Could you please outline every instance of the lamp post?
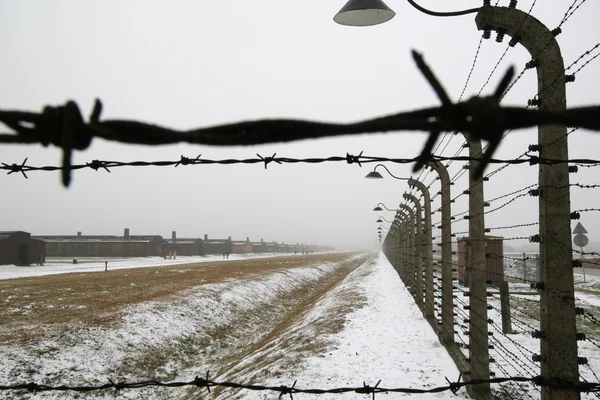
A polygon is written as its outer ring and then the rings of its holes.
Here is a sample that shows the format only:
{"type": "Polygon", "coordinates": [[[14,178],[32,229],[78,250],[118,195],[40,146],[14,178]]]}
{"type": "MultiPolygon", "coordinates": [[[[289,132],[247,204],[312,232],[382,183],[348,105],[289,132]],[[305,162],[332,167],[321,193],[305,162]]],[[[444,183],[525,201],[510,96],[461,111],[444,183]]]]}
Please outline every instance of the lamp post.
{"type": "MultiPolygon", "coordinates": [[[[349,0],[332,19],[340,25],[353,26],[372,26],[387,22],[397,14],[392,10],[381,0],[349,0]]],[[[428,15],[442,17],[448,17],[465,15],[478,12],[480,8],[473,8],[459,11],[443,12],[432,11],[421,6],[412,0],[407,0],[409,4],[418,10],[428,15]]]]}

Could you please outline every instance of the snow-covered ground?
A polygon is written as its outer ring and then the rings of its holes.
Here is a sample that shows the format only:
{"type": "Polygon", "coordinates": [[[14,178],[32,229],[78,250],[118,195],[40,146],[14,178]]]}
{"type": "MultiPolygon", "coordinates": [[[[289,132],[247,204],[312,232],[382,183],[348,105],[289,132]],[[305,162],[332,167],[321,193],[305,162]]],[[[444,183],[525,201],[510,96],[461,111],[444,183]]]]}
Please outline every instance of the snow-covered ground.
{"type": "MultiPolygon", "coordinates": [[[[456,379],[458,371],[385,257],[380,252],[348,275],[291,323],[276,337],[264,337],[260,346],[256,347],[240,361],[223,368],[213,363],[223,362],[229,345],[235,350],[236,344],[228,340],[202,343],[213,330],[233,322],[241,336],[254,338],[274,322],[285,308],[285,296],[295,289],[309,287],[340,267],[334,262],[277,273],[257,279],[201,286],[176,301],[167,303],[151,302],[133,307],[126,312],[118,326],[104,329],[76,325],[70,332],[59,337],[50,336],[40,344],[18,347],[0,346],[0,383],[33,381],[56,384],[104,383],[110,378],[114,380],[146,379],[150,377],[123,373],[117,366],[132,366],[138,362],[132,356],[164,347],[173,355],[172,360],[154,371],[154,376],[160,379],[189,380],[207,370],[217,371],[212,379],[223,380],[234,375],[236,381],[290,385],[296,379],[299,387],[330,388],[344,386],[362,386],[363,381],[374,386],[381,379],[380,387],[410,387],[427,388],[446,384],[445,377],[456,379]],[[342,317],[346,321],[340,332],[319,338],[319,326],[340,309],[344,299],[352,301],[358,299],[360,304],[342,317]],[[316,354],[298,345],[317,338],[327,345],[316,354]],[[266,359],[271,373],[261,378],[255,374],[266,359]],[[185,358],[188,351],[198,352],[189,359],[185,358]]],[[[124,398],[182,398],[202,391],[190,393],[190,389],[167,389],[163,390],[126,390],[119,393],[124,398]]],[[[214,398],[260,398],[258,393],[241,391],[237,393],[225,392],[214,398]]],[[[25,393],[22,398],[63,399],[67,394],[50,392],[34,394],[25,393]]],[[[302,398],[364,398],[358,394],[352,394],[317,397],[303,394],[302,398]]],[[[457,398],[449,393],[420,396],[420,398],[457,398]]],[[[115,392],[94,393],[94,398],[115,398],[115,392]]],[[[0,398],[14,398],[15,393],[0,393],[0,398]]],[[[262,398],[278,398],[276,393],[264,394],[262,398]]],[[[400,398],[400,394],[390,395],[385,398],[400,398]]]]}
{"type": "Polygon", "coordinates": [[[178,256],[174,259],[159,257],[115,258],[77,258],[77,264],[73,264],[73,258],[47,258],[44,266],[32,265],[28,266],[0,265],[0,279],[8,279],[78,272],[99,272],[105,270],[105,261],[108,262],[108,270],[166,266],[196,263],[240,260],[252,258],[262,258],[295,255],[288,253],[250,253],[246,254],[230,254],[228,259],[223,259],[223,255],[191,256],[178,256]]]}
{"type": "MultiPolygon", "coordinates": [[[[458,370],[392,267],[382,253],[377,253],[347,275],[341,275],[344,265],[365,256],[349,255],[344,262],[325,262],[244,279],[229,279],[221,283],[201,285],[167,302],[148,302],[129,307],[115,326],[105,327],[75,326],[58,336],[49,331],[43,342],[16,347],[0,343],[0,384],[32,381],[49,384],[102,384],[109,379],[131,381],[154,378],[161,380],[190,380],[211,370],[211,380],[290,386],[296,381],[296,388],[315,388],[360,387],[365,383],[372,386],[381,380],[380,387],[433,388],[458,379],[458,370]],[[325,284],[333,285],[315,299],[300,306],[291,298],[293,293],[313,290],[325,284]],[[340,329],[327,329],[340,321],[340,329]]],[[[492,367],[498,376],[515,375],[533,376],[539,374],[539,365],[531,362],[531,355],[539,352],[539,341],[530,336],[531,327],[522,323],[536,325],[527,315],[537,308],[535,296],[521,296],[535,302],[513,316],[514,334],[504,336],[494,328],[490,343],[496,347],[490,353],[497,361],[492,367]]],[[[181,398],[233,399],[278,399],[278,393],[218,390],[209,395],[201,388],[131,390],[93,393],[92,398],[162,399],[181,398]]],[[[594,380],[591,370],[600,371],[600,353],[589,341],[579,342],[579,354],[588,358],[592,369],[582,366],[582,378],[594,380]]],[[[519,386],[504,385],[497,393],[512,398],[540,398],[536,387],[523,384],[519,386]]],[[[43,399],[76,398],[74,393],[0,393],[0,399],[24,398],[43,399]]],[[[364,399],[365,395],[347,393],[326,395],[294,395],[300,399],[364,399]]],[[[414,395],[418,399],[469,398],[462,388],[455,396],[449,392],[414,395]]],[[[96,271],[105,264],[64,264],[53,273],[62,273],[91,265],[90,270],[96,271]]],[[[489,300],[494,308],[489,313],[490,318],[500,322],[499,303],[494,297],[489,300]]],[[[597,305],[598,297],[578,292],[578,299],[597,305]]],[[[129,261],[123,268],[149,266],[143,258],[138,265],[129,261]]],[[[409,396],[404,394],[387,393],[384,398],[393,399],[409,396]]],[[[175,260],[155,259],[172,265],[185,260],[179,257],[175,260]]],[[[527,284],[510,284],[513,289],[526,290],[527,284]]],[[[598,287],[596,280],[583,285],[598,287]]]]}
{"type": "MultiPolygon", "coordinates": [[[[291,336],[309,333],[311,322],[329,314],[345,291],[357,290],[364,298],[364,306],[347,315],[344,329],[330,338],[332,345],[328,350],[318,355],[299,360],[295,366],[276,379],[268,379],[267,385],[290,385],[297,380],[296,388],[311,388],[360,387],[364,383],[373,386],[381,380],[379,387],[396,388],[417,388],[426,389],[447,385],[446,377],[454,382],[460,374],[454,363],[421,313],[395,271],[382,253],[378,253],[351,274],[335,289],[322,298],[311,311],[288,332],[291,336]]],[[[413,395],[420,399],[444,399],[469,398],[463,388],[456,396],[449,392],[413,395]]],[[[317,399],[357,399],[365,397],[355,393],[316,395],[317,399]]],[[[239,398],[248,399],[276,399],[273,395],[244,392],[239,398]]],[[[407,394],[389,393],[381,398],[390,399],[405,398],[407,394]]],[[[261,351],[248,359],[247,363],[264,356],[261,351]]],[[[301,398],[311,398],[309,394],[301,398]]]]}

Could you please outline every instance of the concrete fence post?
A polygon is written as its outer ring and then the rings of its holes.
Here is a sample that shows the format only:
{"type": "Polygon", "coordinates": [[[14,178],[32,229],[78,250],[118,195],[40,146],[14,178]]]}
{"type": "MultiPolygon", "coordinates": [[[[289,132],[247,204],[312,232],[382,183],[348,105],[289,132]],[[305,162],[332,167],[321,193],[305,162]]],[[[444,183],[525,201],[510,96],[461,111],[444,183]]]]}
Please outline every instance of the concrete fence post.
{"type": "MultiPolygon", "coordinates": [[[[433,267],[432,235],[431,222],[431,202],[428,188],[422,182],[410,178],[408,182],[409,187],[414,187],[422,193],[424,205],[424,227],[423,231],[425,255],[425,310],[425,317],[431,320],[435,318],[434,311],[434,290],[433,267]]],[[[435,326],[435,321],[431,321],[435,326]]]]}
{"type": "Polygon", "coordinates": [[[448,172],[445,166],[438,162],[430,162],[426,165],[438,174],[441,184],[441,252],[442,296],[442,340],[447,344],[454,343],[454,320],[453,316],[454,310],[453,287],[453,269],[452,254],[451,211],[451,184],[448,172]]]}
{"type": "MultiPolygon", "coordinates": [[[[480,140],[472,140],[467,133],[463,133],[467,141],[469,149],[469,157],[474,160],[469,161],[469,237],[467,242],[470,250],[469,263],[465,268],[469,278],[469,348],[470,380],[486,380],[490,379],[489,358],[489,351],[487,299],[487,273],[485,247],[484,202],[483,177],[476,178],[475,173],[481,161],[477,161],[482,158],[482,149],[480,140]]],[[[467,386],[467,391],[475,398],[490,398],[490,387],[488,383],[471,386],[467,386]]]]}
{"type": "Polygon", "coordinates": [[[406,287],[406,269],[408,264],[412,261],[410,241],[412,228],[409,219],[409,217],[405,215],[402,222],[402,247],[403,261],[400,266],[400,275],[403,282],[406,287]]]}
{"type": "Polygon", "coordinates": [[[501,312],[502,330],[504,334],[508,334],[512,333],[511,316],[510,310],[509,287],[508,282],[504,281],[500,283],[499,289],[500,293],[501,308],[501,312]]]}
{"type": "MultiPolygon", "coordinates": [[[[400,204],[398,209],[406,211],[408,224],[407,241],[409,245],[408,254],[408,259],[407,268],[406,272],[408,272],[408,268],[414,269],[413,265],[417,265],[418,254],[415,247],[416,241],[416,215],[414,210],[409,206],[404,204],[400,204]]],[[[422,299],[422,293],[420,296],[420,287],[418,286],[414,288],[415,294],[414,294],[416,299],[422,299]]],[[[411,286],[412,282],[408,281],[408,273],[406,273],[405,278],[405,286],[411,286]]],[[[417,301],[421,309],[423,305],[417,301]]]]}
{"type": "Polygon", "coordinates": [[[421,309],[423,309],[423,301],[422,290],[418,290],[423,286],[422,280],[425,252],[424,243],[422,208],[419,201],[415,196],[405,193],[404,192],[403,197],[411,202],[415,205],[416,223],[416,244],[415,248],[416,254],[416,262],[411,271],[411,284],[416,290],[415,300],[421,309]]]}
{"type": "MultiPolygon", "coordinates": [[[[572,250],[570,230],[570,203],[568,163],[549,164],[539,163],[539,208],[540,276],[540,281],[544,286],[540,293],[540,329],[544,337],[541,341],[541,375],[546,378],[575,383],[579,380],[574,291],[572,250]]],[[[560,32],[553,32],[533,16],[514,8],[483,6],[476,15],[476,22],[478,30],[493,30],[505,33],[524,46],[531,55],[537,71],[538,97],[532,103],[545,110],[562,111],[566,109],[566,97],[564,64],[559,46],[555,36],[560,32]]],[[[560,125],[539,125],[538,133],[539,154],[541,158],[568,160],[567,127],[560,125]]],[[[573,400],[580,398],[580,393],[566,388],[542,386],[542,400],[555,399],[573,400]]]]}

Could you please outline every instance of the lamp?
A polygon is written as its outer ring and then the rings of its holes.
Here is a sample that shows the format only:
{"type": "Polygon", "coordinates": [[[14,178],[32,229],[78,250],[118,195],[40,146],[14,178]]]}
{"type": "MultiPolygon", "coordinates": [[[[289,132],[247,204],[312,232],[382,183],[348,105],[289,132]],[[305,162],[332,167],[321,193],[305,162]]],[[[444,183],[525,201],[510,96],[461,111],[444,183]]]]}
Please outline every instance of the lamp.
{"type": "Polygon", "coordinates": [[[382,0],[349,0],[334,17],[333,20],[340,25],[353,26],[371,26],[387,22],[395,16],[395,12],[388,7],[382,0]]]}
{"type": "MultiPolygon", "coordinates": [[[[371,26],[380,24],[388,21],[395,16],[395,12],[388,7],[382,0],[349,0],[333,18],[336,23],[349,26],[371,26]]],[[[465,15],[479,11],[479,8],[475,8],[452,12],[438,12],[429,10],[419,5],[412,0],[407,0],[414,8],[428,15],[444,17],[465,15]]]]}
{"type": "Polygon", "coordinates": [[[388,223],[392,223],[395,221],[390,221],[386,219],[382,216],[380,216],[376,222],[379,223],[383,223],[384,221],[388,223]]]}
{"type": "Polygon", "coordinates": [[[374,168],[374,170],[368,173],[365,177],[365,178],[370,179],[383,179],[383,177],[380,173],[376,171],[377,167],[382,167],[387,171],[389,175],[396,179],[401,180],[409,180],[409,178],[404,178],[398,177],[392,174],[386,166],[382,164],[377,164],[374,168]]]}
{"type": "Polygon", "coordinates": [[[380,205],[384,207],[386,211],[395,211],[397,210],[390,209],[386,207],[383,203],[378,203],[376,207],[372,210],[375,211],[383,211],[383,210],[380,206],[380,205]]]}

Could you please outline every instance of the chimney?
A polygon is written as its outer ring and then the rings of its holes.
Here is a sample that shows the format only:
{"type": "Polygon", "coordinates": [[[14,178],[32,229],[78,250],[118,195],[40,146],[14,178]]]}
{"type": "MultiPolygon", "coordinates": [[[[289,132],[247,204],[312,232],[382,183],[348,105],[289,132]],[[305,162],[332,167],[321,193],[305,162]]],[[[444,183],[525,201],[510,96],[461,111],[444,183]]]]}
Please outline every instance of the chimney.
{"type": "Polygon", "coordinates": [[[262,239],[261,237],[260,242],[263,243],[263,238],[262,239]]]}
{"type": "Polygon", "coordinates": [[[247,244],[249,241],[249,237],[247,237],[246,240],[247,244]]]}
{"type": "Polygon", "coordinates": [[[77,234],[78,237],[81,237],[82,236],[82,232],[80,231],[78,231],[77,234]]]}
{"type": "Polygon", "coordinates": [[[124,231],[124,237],[125,239],[129,239],[129,228],[125,228],[124,231]]]}
{"type": "Polygon", "coordinates": [[[176,241],[176,231],[172,231],[172,240],[175,241],[176,241]]]}
{"type": "Polygon", "coordinates": [[[231,236],[229,236],[228,239],[228,241],[231,241],[231,236]]]}
{"type": "Polygon", "coordinates": [[[206,234],[204,234],[204,241],[207,241],[208,239],[208,235],[206,234]]]}

